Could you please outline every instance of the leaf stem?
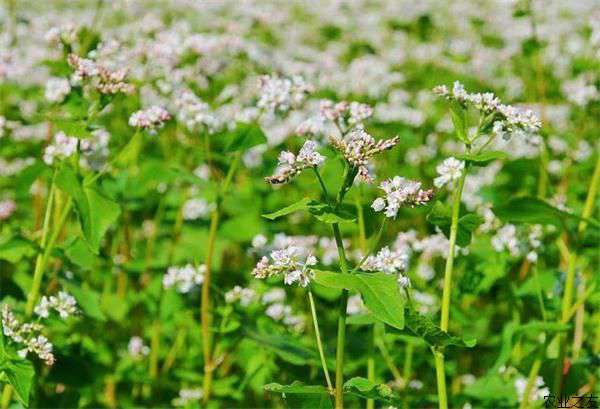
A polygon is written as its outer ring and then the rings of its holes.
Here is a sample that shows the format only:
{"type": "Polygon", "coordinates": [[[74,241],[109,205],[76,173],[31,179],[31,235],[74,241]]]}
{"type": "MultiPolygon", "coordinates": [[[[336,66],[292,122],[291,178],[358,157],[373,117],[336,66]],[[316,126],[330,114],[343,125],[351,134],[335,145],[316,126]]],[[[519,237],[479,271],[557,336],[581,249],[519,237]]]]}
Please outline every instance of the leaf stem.
{"type": "Polygon", "coordinates": [[[316,340],[321,362],[326,380],[327,386],[330,393],[333,393],[334,389],[331,381],[323,348],[320,333],[316,311],[315,305],[312,293],[309,289],[308,294],[312,317],[314,326],[316,340]]]}

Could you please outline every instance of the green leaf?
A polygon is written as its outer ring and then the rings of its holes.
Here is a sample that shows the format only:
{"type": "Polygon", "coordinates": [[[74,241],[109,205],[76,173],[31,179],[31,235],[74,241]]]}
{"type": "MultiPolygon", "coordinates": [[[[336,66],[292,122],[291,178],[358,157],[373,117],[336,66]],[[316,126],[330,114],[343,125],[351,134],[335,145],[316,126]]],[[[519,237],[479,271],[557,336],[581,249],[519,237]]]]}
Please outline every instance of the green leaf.
{"type": "Polygon", "coordinates": [[[271,383],[264,386],[265,390],[270,392],[281,393],[283,398],[287,401],[287,405],[289,408],[300,409],[329,409],[333,408],[331,397],[325,387],[320,385],[306,385],[299,381],[295,381],[290,385],[283,385],[276,383],[271,383]]]}
{"type": "Polygon", "coordinates": [[[27,360],[24,359],[20,360],[12,360],[6,364],[4,371],[8,379],[9,383],[13,388],[18,399],[27,407],[29,406],[29,397],[35,373],[32,363],[27,360]]]}
{"type": "Polygon", "coordinates": [[[304,210],[308,208],[309,203],[314,201],[309,198],[303,198],[303,199],[293,204],[274,212],[262,215],[262,217],[266,218],[270,220],[274,220],[278,218],[295,212],[300,210],[304,210]]]}
{"type": "Polygon", "coordinates": [[[305,347],[300,344],[297,339],[281,335],[260,334],[253,332],[247,332],[248,337],[258,343],[261,348],[267,348],[272,350],[281,358],[286,361],[295,365],[305,365],[309,363],[320,364],[316,352],[311,349],[305,347]]]}
{"type": "Polygon", "coordinates": [[[387,324],[399,329],[404,328],[404,310],[405,300],[400,294],[395,276],[382,273],[373,273],[371,274],[356,274],[357,285],[355,289],[361,293],[365,305],[374,316],[387,324]]]}
{"type": "Polygon", "coordinates": [[[64,250],[65,254],[70,261],[84,269],[90,269],[96,264],[98,260],[96,256],[90,249],[88,246],[81,238],[78,237],[70,243],[64,250]]]}
{"type": "Polygon", "coordinates": [[[500,367],[508,362],[513,349],[513,340],[514,336],[520,333],[530,334],[537,337],[538,334],[542,332],[554,333],[567,331],[569,329],[569,325],[560,323],[550,322],[544,322],[535,320],[524,324],[519,324],[513,320],[504,326],[502,333],[502,343],[499,355],[489,373],[496,373],[500,367]]]}
{"type": "Polygon", "coordinates": [[[344,383],[344,393],[348,393],[365,399],[371,399],[391,404],[398,401],[399,397],[395,395],[391,388],[385,384],[377,384],[368,380],[368,379],[360,377],[354,377],[344,383]]]}
{"type": "Polygon", "coordinates": [[[117,165],[126,166],[135,163],[137,159],[142,148],[143,142],[143,135],[140,130],[136,130],[136,131],[130,140],[120,152],[114,160],[117,165]]]}
{"type": "Polygon", "coordinates": [[[309,212],[318,220],[328,224],[341,223],[353,222],[357,219],[353,215],[346,211],[339,209],[333,209],[330,205],[319,203],[309,203],[308,208],[309,212]]]}
{"type": "Polygon", "coordinates": [[[514,223],[547,224],[564,227],[566,220],[586,220],[589,224],[595,228],[600,228],[600,222],[593,219],[584,219],[577,215],[557,208],[538,198],[532,197],[520,197],[507,201],[509,202],[493,207],[493,213],[502,220],[506,222],[514,223]]]}
{"type": "Polygon", "coordinates": [[[458,158],[475,166],[485,166],[491,162],[497,160],[504,160],[508,158],[508,156],[506,153],[499,151],[489,151],[476,154],[469,154],[459,155],[458,158]]]}
{"type": "Polygon", "coordinates": [[[450,109],[452,121],[454,126],[457,137],[463,142],[468,143],[468,130],[466,116],[466,110],[459,104],[455,102],[450,102],[450,109]]]}
{"type": "Polygon", "coordinates": [[[0,246],[0,259],[5,260],[13,264],[18,262],[22,259],[26,257],[32,257],[36,252],[36,248],[34,244],[30,241],[24,238],[16,236],[18,237],[13,237],[4,242],[0,246]]]}
{"type": "Polygon", "coordinates": [[[320,385],[306,385],[299,381],[295,381],[290,385],[283,385],[276,383],[271,383],[264,386],[264,390],[271,392],[291,394],[328,394],[327,387],[320,385]]]}
{"type": "Polygon", "coordinates": [[[505,401],[507,406],[501,405],[497,405],[497,407],[514,407],[517,401],[517,397],[515,388],[513,384],[506,381],[496,374],[492,374],[478,379],[472,384],[467,386],[464,391],[465,395],[487,402],[496,401],[505,401]]]}
{"type": "Polygon", "coordinates": [[[476,344],[476,340],[472,339],[464,340],[456,336],[453,336],[448,333],[441,330],[438,326],[433,323],[431,319],[418,313],[412,309],[408,308],[405,315],[406,325],[409,330],[416,335],[421,338],[431,346],[440,347],[451,346],[472,347],[476,344]]]}
{"type": "MultiPolygon", "coordinates": [[[[467,213],[459,218],[456,241],[457,245],[464,247],[468,246],[471,242],[472,234],[483,221],[482,217],[474,213],[467,213]]],[[[437,226],[441,229],[445,236],[449,238],[451,225],[451,209],[437,201],[428,214],[426,219],[428,222],[437,226]]]]}
{"type": "Polygon", "coordinates": [[[80,182],[75,172],[70,166],[64,165],[59,170],[56,177],[56,183],[59,188],[64,191],[72,197],[75,203],[80,219],[83,233],[86,241],[92,251],[97,255],[101,240],[108,229],[118,218],[120,214],[120,208],[117,203],[109,199],[94,186],[83,186],[80,182]]]}
{"type": "Polygon", "coordinates": [[[315,282],[323,286],[331,288],[352,290],[360,293],[365,304],[374,317],[383,322],[398,329],[404,328],[404,310],[405,300],[401,295],[394,276],[382,273],[368,273],[346,274],[317,270],[315,273],[315,282]]]}
{"type": "Polygon", "coordinates": [[[84,313],[91,318],[101,321],[106,321],[106,317],[102,310],[100,296],[97,292],[89,288],[85,282],[81,287],[71,282],[63,281],[63,285],[73,296],[84,313]]]}
{"type": "Polygon", "coordinates": [[[53,119],[54,124],[58,130],[62,131],[68,136],[74,137],[82,139],[87,138],[91,135],[87,128],[86,122],[82,120],[78,119],[68,119],[53,119]]]}
{"type": "Polygon", "coordinates": [[[253,147],[267,142],[267,138],[261,128],[257,124],[241,123],[237,123],[236,127],[233,131],[228,133],[226,137],[229,141],[225,149],[225,152],[243,151],[253,147]]]}
{"type": "Polygon", "coordinates": [[[330,205],[306,198],[305,198],[291,205],[272,213],[263,214],[264,217],[271,220],[302,210],[306,210],[318,220],[328,224],[339,223],[353,222],[357,219],[352,214],[345,210],[341,209],[333,209],[330,205]]]}

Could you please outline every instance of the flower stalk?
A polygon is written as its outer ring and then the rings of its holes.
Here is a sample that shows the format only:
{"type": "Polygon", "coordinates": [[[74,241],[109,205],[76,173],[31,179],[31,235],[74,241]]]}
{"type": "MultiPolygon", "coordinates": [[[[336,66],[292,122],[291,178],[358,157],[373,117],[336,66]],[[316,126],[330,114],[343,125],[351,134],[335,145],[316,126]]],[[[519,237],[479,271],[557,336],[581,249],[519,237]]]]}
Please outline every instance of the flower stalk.
{"type": "Polygon", "coordinates": [[[201,305],[200,309],[201,319],[201,329],[203,341],[204,374],[203,383],[203,400],[206,404],[210,399],[212,386],[213,374],[215,367],[213,360],[213,343],[211,327],[212,322],[211,301],[210,294],[212,270],[216,240],[220,217],[222,200],[227,192],[232,181],[233,177],[239,166],[241,158],[241,151],[235,153],[222,187],[217,196],[216,205],[211,214],[205,266],[206,264],[206,268],[201,293],[201,305]]]}

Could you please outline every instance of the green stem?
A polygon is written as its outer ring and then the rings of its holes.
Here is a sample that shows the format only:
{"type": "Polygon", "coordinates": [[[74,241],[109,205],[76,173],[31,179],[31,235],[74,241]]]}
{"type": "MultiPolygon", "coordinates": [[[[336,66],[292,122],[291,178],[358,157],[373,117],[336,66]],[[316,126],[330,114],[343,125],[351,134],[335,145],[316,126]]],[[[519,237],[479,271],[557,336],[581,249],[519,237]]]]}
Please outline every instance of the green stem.
{"type": "Polygon", "coordinates": [[[539,372],[541,365],[542,361],[538,356],[535,360],[531,368],[529,373],[527,383],[524,392],[523,397],[520,404],[519,409],[526,409],[529,405],[529,398],[539,372]]]}
{"type": "Polygon", "coordinates": [[[221,206],[223,198],[232,182],[233,176],[239,166],[241,158],[241,151],[235,152],[235,154],[224,181],[217,197],[215,209],[211,212],[211,216],[205,265],[206,269],[201,294],[201,329],[203,340],[204,373],[203,384],[203,402],[206,404],[210,399],[214,367],[212,356],[212,334],[211,330],[212,318],[210,293],[212,268],[217,232],[220,218],[221,206]]]}
{"type": "MultiPolygon", "coordinates": [[[[402,376],[404,383],[404,388],[407,387],[410,380],[412,367],[412,361],[414,350],[414,344],[409,341],[406,346],[406,356],[404,361],[403,370],[403,376],[402,376]]],[[[407,395],[403,402],[403,408],[408,409],[409,400],[407,395]]]]}
{"type": "Polygon", "coordinates": [[[335,405],[336,409],[341,409],[344,407],[343,392],[343,385],[344,383],[343,374],[345,347],[346,312],[348,296],[348,290],[344,289],[340,299],[338,323],[337,336],[336,365],[335,396],[335,405]]]}
{"type": "MultiPolygon", "coordinates": [[[[453,197],[452,214],[450,232],[448,255],[446,260],[442,298],[441,317],[440,329],[447,333],[449,324],[449,316],[452,282],[452,277],[454,262],[456,240],[458,228],[458,221],[460,213],[460,206],[462,193],[464,186],[468,168],[465,166],[457,187],[455,189],[453,197]]],[[[436,349],[434,352],[438,391],[439,409],[447,409],[447,396],[443,349],[436,349]]]]}
{"type": "Polygon", "coordinates": [[[311,311],[314,327],[316,340],[318,349],[323,370],[326,380],[327,386],[330,392],[333,393],[333,386],[331,381],[323,348],[320,333],[316,311],[315,305],[312,293],[309,289],[308,293],[311,311]]]}
{"type": "Polygon", "coordinates": [[[373,242],[371,247],[369,250],[362,258],[352,271],[353,272],[357,271],[371,254],[375,252],[380,241],[384,230],[386,225],[386,220],[388,219],[384,216],[382,220],[382,222],[379,229],[374,241],[373,242]]]}
{"type": "MultiPolygon", "coordinates": [[[[37,257],[31,289],[28,295],[25,313],[27,317],[31,316],[38,298],[42,280],[48,260],[60,233],[65,224],[72,205],[72,199],[69,197],[59,217],[58,224],[54,226],[53,233],[43,247],[43,253],[37,257]]],[[[44,242],[44,238],[47,238],[47,232],[43,233],[42,242],[44,242]]],[[[48,229],[47,225],[44,229],[48,229]]]]}
{"type": "Polygon", "coordinates": [[[457,239],[458,223],[461,198],[467,173],[467,169],[465,168],[461,177],[459,180],[458,187],[455,189],[453,197],[452,214],[450,231],[448,255],[445,266],[443,292],[442,298],[441,321],[440,327],[444,333],[448,331],[451,289],[453,268],[454,264],[456,237],[457,239]]]}
{"type": "Polygon", "coordinates": [[[436,349],[432,349],[434,357],[435,362],[437,385],[438,391],[439,409],[447,409],[448,405],[447,401],[446,382],[445,377],[444,360],[444,356],[442,352],[436,349]]]}
{"type": "MultiPolygon", "coordinates": [[[[372,324],[369,329],[368,349],[367,366],[367,379],[373,384],[375,381],[375,353],[374,349],[375,339],[375,328],[372,324]]],[[[374,409],[374,399],[367,399],[366,409],[374,409]]]]}
{"type": "MultiPolygon", "coordinates": [[[[568,323],[571,318],[570,314],[573,295],[575,276],[577,261],[577,253],[575,248],[569,254],[568,268],[565,283],[561,308],[562,313],[559,322],[568,323]]],[[[579,237],[582,237],[587,225],[586,219],[591,215],[594,205],[600,183],[600,155],[596,161],[595,169],[588,191],[582,214],[582,219],[578,226],[578,231],[579,237]]],[[[563,333],[558,335],[559,339],[559,350],[554,379],[553,391],[558,397],[562,392],[562,387],[564,372],[564,364],[567,346],[567,335],[563,333]]]]}

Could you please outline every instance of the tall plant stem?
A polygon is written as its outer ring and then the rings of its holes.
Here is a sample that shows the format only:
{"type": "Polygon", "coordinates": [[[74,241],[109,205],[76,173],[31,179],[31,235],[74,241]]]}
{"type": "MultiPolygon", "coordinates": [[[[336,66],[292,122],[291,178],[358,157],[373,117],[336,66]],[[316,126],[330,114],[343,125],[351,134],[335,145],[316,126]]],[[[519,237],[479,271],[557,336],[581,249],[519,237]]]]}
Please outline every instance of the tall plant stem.
{"type": "Polygon", "coordinates": [[[315,305],[312,293],[309,289],[308,294],[312,317],[315,332],[315,336],[320,357],[321,362],[327,385],[330,393],[333,393],[333,386],[331,381],[323,348],[320,333],[316,311],[315,305]]]}
{"type": "MultiPolygon", "coordinates": [[[[357,190],[358,194],[356,195],[355,204],[357,211],[359,231],[359,246],[364,255],[367,251],[366,230],[365,228],[364,213],[362,205],[362,185],[357,190]]],[[[373,384],[375,380],[375,340],[376,334],[374,325],[371,325],[368,331],[368,345],[367,368],[367,379],[373,384]]],[[[366,406],[367,409],[374,409],[374,399],[367,399],[366,406]]]]}
{"type": "MultiPolygon", "coordinates": [[[[344,289],[341,294],[339,308],[337,335],[336,362],[335,398],[335,405],[336,409],[340,409],[344,407],[343,396],[343,388],[344,380],[343,375],[345,348],[346,315],[348,296],[348,290],[344,289]]],[[[340,266],[343,274],[348,274],[348,268],[342,239],[338,224],[333,224],[332,227],[337,247],[340,260],[340,266]]]]}
{"type": "Polygon", "coordinates": [[[432,349],[435,363],[438,394],[439,408],[441,409],[445,409],[448,407],[447,400],[446,381],[445,377],[444,358],[443,352],[434,348],[432,349]]]}
{"type": "MultiPolygon", "coordinates": [[[[453,193],[452,214],[450,231],[448,255],[445,267],[443,288],[440,327],[442,331],[447,332],[449,324],[449,318],[450,302],[452,286],[452,276],[454,263],[455,249],[458,227],[458,222],[460,211],[460,203],[468,168],[466,166],[453,193]]],[[[439,348],[434,350],[435,363],[438,391],[439,409],[447,409],[447,396],[444,361],[444,350],[439,348]]]]}
{"type": "Polygon", "coordinates": [[[235,154],[224,181],[217,196],[216,205],[214,209],[211,213],[208,242],[205,262],[206,268],[201,294],[201,329],[203,341],[204,374],[203,383],[203,400],[205,404],[210,400],[214,367],[212,356],[212,336],[211,327],[212,323],[211,302],[210,294],[212,267],[218,227],[220,219],[221,206],[223,198],[227,191],[241,160],[241,151],[235,152],[235,154]]]}
{"type": "Polygon", "coordinates": [[[539,372],[543,360],[539,357],[537,357],[534,362],[530,370],[527,382],[521,403],[518,409],[527,409],[529,406],[529,398],[539,372]]]}
{"type": "MultiPolygon", "coordinates": [[[[573,299],[574,286],[577,261],[577,252],[575,248],[569,252],[568,267],[565,283],[561,308],[562,313],[559,322],[568,323],[571,316],[570,312],[573,299]]],[[[579,237],[583,236],[587,225],[586,219],[591,215],[594,205],[600,183],[600,157],[598,155],[593,176],[589,186],[585,204],[581,215],[583,219],[579,223],[577,232],[579,237]]],[[[563,333],[558,335],[559,339],[559,352],[556,366],[553,389],[552,391],[559,397],[562,392],[562,387],[564,372],[564,362],[566,354],[567,342],[567,335],[563,333]]]]}
{"type": "MultiPolygon", "coordinates": [[[[52,233],[50,233],[50,223],[55,200],[56,193],[55,178],[53,177],[50,188],[48,200],[45,212],[40,243],[42,253],[37,256],[31,288],[28,294],[25,312],[26,317],[30,317],[33,313],[35,305],[39,296],[40,289],[44,273],[50,254],[59,235],[66,221],[72,205],[72,200],[70,197],[65,204],[53,229],[52,233]]],[[[3,391],[1,405],[2,409],[8,408],[12,397],[12,389],[10,385],[6,385],[3,391]]]]}

